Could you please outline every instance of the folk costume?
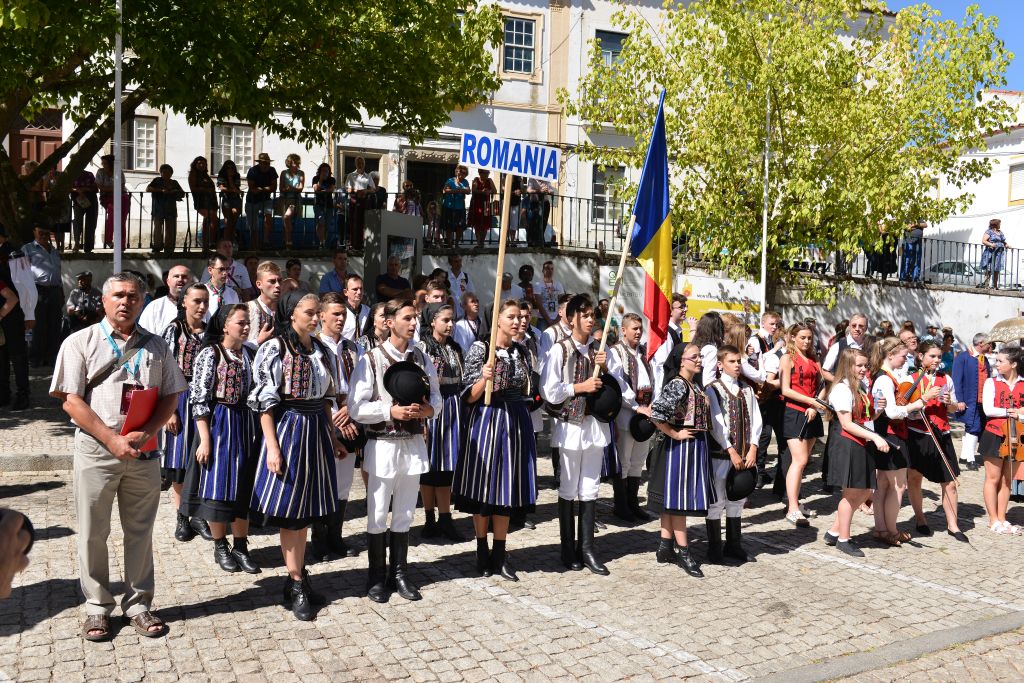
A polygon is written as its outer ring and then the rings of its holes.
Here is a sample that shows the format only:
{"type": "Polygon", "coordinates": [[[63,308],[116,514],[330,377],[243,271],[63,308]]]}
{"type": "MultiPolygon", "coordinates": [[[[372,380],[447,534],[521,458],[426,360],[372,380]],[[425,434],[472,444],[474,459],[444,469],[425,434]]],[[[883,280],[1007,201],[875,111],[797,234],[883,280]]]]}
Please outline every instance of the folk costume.
{"type": "MultiPolygon", "coordinates": [[[[918,412],[907,420],[910,467],[918,472],[928,481],[941,484],[954,481],[960,472],[953,444],[946,403],[942,401],[940,397],[927,402],[924,409],[924,413],[941,448],[941,453],[929,433],[918,412]],[[948,470],[942,459],[943,454],[950,466],[948,470]]],[[[948,395],[950,403],[956,403],[957,399],[953,382],[945,373],[940,371],[932,375],[926,374],[919,385],[923,392],[934,386],[941,388],[944,394],[948,395]]],[[[918,370],[909,380],[913,382],[922,371],[918,370]]]]}
{"type": "Polygon", "coordinates": [[[1018,376],[1012,384],[1000,377],[989,377],[983,385],[982,408],[987,419],[979,444],[979,452],[983,457],[1001,459],[999,451],[1004,439],[1003,432],[1008,416],[1007,411],[1011,409],[1021,409],[1024,404],[1024,377],[1018,376]]]}
{"type": "Polygon", "coordinates": [[[653,397],[654,373],[648,360],[645,347],[641,344],[634,350],[622,340],[609,348],[609,370],[618,381],[622,390],[622,407],[615,421],[616,433],[616,451],[621,472],[619,477],[613,479],[615,515],[626,521],[650,521],[652,517],[639,505],[639,491],[643,469],[649,450],[649,441],[639,441],[631,434],[630,425],[638,407],[650,407],[653,397]]]}
{"type": "MultiPolygon", "coordinates": [[[[873,444],[838,426],[838,435],[829,442],[830,467],[826,484],[841,489],[873,489],[877,486],[876,471],[876,459],[877,451],[873,444]]],[[[871,419],[874,413],[874,403],[871,393],[862,391],[856,394],[846,382],[837,382],[828,393],[828,400],[838,413],[849,412],[854,423],[870,431],[875,431],[876,426],[871,419]]]]}
{"type": "Polygon", "coordinates": [[[406,571],[410,527],[415,509],[420,476],[430,470],[430,460],[425,438],[426,420],[418,419],[403,421],[394,421],[390,412],[396,400],[385,388],[384,375],[391,366],[402,361],[411,361],[423,371],[429,384],[429,402],[435,415],[442,411],[442,402],[437,375],[433,364],[423,351],[411,345],[402,353],[388,339],[366,352],[359,362],[351,380],[348,401],[350,417],[365,426],[367,438],[363,466],[369,475],[367,491],[368,518],[367,522],[369,571],[367,586],[368,597],[377,602],[386,602],[389,596],[386,583],[397,586],[399,594],[410,600],[420,600],[420,595],[408,578],[406,571]],[[391,512],[390,571],[386,572],[386,536],[389,508],[391,512]]]}
{"type": "Polygon", "coordinates": [[[895,395],[899,382],[891,370],[883,368],[873,378],[871,392],[875,402],[881,398],[885,398],[885,408],[875,421],[875,431],[889,442],[890,448],[887,453],[876,452],[875,457],[877,470],[892,471],[907,468],[910,463],[910,451],[907,442],[909,435],[906,419],[912,406],[898,406],[895,395]]]}

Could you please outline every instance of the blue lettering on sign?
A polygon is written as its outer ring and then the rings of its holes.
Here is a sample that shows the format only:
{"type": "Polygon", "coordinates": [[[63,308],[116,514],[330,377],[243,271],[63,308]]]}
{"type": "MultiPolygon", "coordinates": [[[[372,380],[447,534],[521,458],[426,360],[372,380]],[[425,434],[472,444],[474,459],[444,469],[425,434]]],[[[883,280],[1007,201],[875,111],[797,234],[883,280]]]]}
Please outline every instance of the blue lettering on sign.
{"type": "Polygon", "coordinates": [[[474,149],[475,150],[477,141],[476,136],[468,133],[463,134],[461,160],[465,163],[471,165],[476,165],[474,149]]]}
{"type": "Polygon", "coordinates": [[[477,148],[478,165],[486,167],[491,165],[491,139],[483,136],[479,141],[477,148]]]}
{"type": "Polygon", "coordinates": [[[529,176],[534,176],[538,175],[537,168],[539,149],[531,146],[527,146],[525,152],[525,157],[523,167],[523,174],[529,176]]]}
{"type": "Polygon", "coordinates": [[[557,182],[560,168],[559,161],[559,150],[555,148],[518,141],[502,139],[477,132],[467,132],[462,135],[460,154],[460,163],[484,169],[544,179],[557,182]]]}
{"type": "Polygon", "coordinates": [[[494,167],[501,168],[505,168],[507,159],[509,154],[509,141],[505,140],[495,140],[494,142],[492,159],[494,167]]]}
{"type": "Polygon", "coordinates": [[[557,179],[558,175],[558,156],[555,154],[551,154],[548,158],[548,163],[544,170],[543,174],[545,178],[553,179],[557,179]]]}
{"type": "Polygon", "coordinates": [[[522,150],[520,145],[513,145],[511,157],[507,170],[510,172],[515,171],[521,174],[523,172],[521,154],[522,150]]]}

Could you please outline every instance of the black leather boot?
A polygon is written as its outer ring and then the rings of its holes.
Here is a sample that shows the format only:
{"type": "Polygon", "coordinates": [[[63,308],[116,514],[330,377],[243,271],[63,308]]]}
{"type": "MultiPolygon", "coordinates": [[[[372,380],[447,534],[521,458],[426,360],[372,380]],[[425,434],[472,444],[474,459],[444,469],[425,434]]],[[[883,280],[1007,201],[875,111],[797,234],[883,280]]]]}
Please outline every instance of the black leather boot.
{"type": "Polygon", "coordinates": [[[451,513],[439,513],[439,518],[437,524],[437,529],[439,533],[447,539],[454,542],[460,543],[466,540],[459,532],[454,525],[451,513]]]}
{"type": "Polygon", "coordinates": [[[741,523],[741,517],[726,517],[726,540],[724,548],[724,556],[737,560],[741,563],[747,562],[749,558],[742,546],[741,542],[742,538],[741,523]]]}
{"type": "Polygon", "coordinates": [[[248,550],[246,537],[235,537],[233,540],[233,546],[231,554],[240,569],[246,573],[255,574],[261,573],[261,569],[251,557],[248,550]]]}
{"type": "Polygon", "coordinates": [[[392,531],[390,549],[390,580],[400,596],[409,601],[417,601],[423,598],[416,587],[411,581],[408,575],[407,558],[409,543],[409,532],[399,533],[392,531]]]}
{"type": "Polygon", "coordinates": [[[583,567],[576,557],[575,546],[575,518],[573,508],[573,501],[558,497],[558,506],[561,546],[561,560],[566,569],[579,572],[583,567]]]}
{"type": "Polygon", "coordinates": [[[495,540],[493,543],[493,549],[490,555],[490,569],[492,574],[497,574],[510,581],[518,582],[519,580],[514,570],[508,562],[506,547],[506,542],[503,540],[495,540]]]}
{"type": "Polygon", "coordinates": [[[435,510],[431,509],[425,511],[425,523],[420,534],[420,538],[433,538],[438,536],[440,532],[435,515],[435,510]]]}
{"type": "Polygon", "coordinates": [[[613,497],[613,515],[623,521],[631,524],[637,522],[636,518],[628,506],[627,493],[626,487],[627,481],[619,477],[612,477],[613,497]]]}
{"type": "Polygon", "coordinates": [[[29,396],[27,393],[21,392],[17,392],[10,406],[10,411],[20,411],[28,409],[30,405],[29,396]]]}
{"type": "Polygon", "coordinates": [[[302,583],[308,599],[313,606],[322,606],[328,603],[325,596],[314,590],[311,582],[309,570],[303,566],[302,573],[302,583]]]}
{"type": "Polygon", "coordinates": [[[240,569],[232,554],[226,538],[214,539],[214,559],[221,569],[227,572],[234,573],[240,571],[240,569]]]}
{"type": "Polygon", "coordinates": [[[309,621],[313,619],[313,607],[310,601],[304,585],[304,581],[297,581],[292,580],[290,587],[290,597],[291,609],[296,619],[303,621],[309,621]]]}
{"type": "Polygon", "coordinates": [[[596,500],[579,502],[581,508],[579,530],[579,557],[583,565],[593,573],[601,575],[607,575],[611,572],[596,558],[595,552],[594,535],[596,512],[596,500]]]}
{"type": "Polygon", "coordinates": [[[203,540],[212,541],[213,537],[207,522],[199,517],[194,517],[190,519],[189,524],[196,534],[200,536],[203,540]]]}
{"type": "Polygon", "coordinates": [[[488,540],[486,536],[481,538],[476,539],[477,544],[476,553],[476,569],[478,576],[487,577],[491,575],[489,560],[489,555],[488,540]]]}
{"type": "Polygon", "coordinates": [[[641,477],[629,477],[626,481],[627,504],[630,511],[637,520],[642,523],[648,522],[654,519],[654,516],[650,514],[640,505],[639,498],[639,492],[641,481],[641,477]]]}
{"type": "Polygon", "coordinates": [[[560,455],[558,447],[551,447],[551,458],[553,470],[554,480],[553,488],[557,491],[560,486],[560,455]]]}
{"type": "Polygon", "coordinates": [[[327,538],[328,530],[328,526],[326,521],[319,521],[311,524],[310,542],[307,548],[306,556],[309,563],[315,564],[319,562],[328,560],[330,551],[327,538]]]}
{"type": "Polygon", "coordinates": [[[689,552],[688,547],[680,547],[677,552],[677,558],[678,564],[686,573],[695,578],[700,578],[704,576],[698,565],[689,552]]]}
{"type": "Polygon", "coordinates": [[[706,523],[708,551],[706,561],[713,564],[720,564],[723,562],[722,527],[721,520],[715,519],[707,518],[706,523]]]}
{"type": "Polygon", "coordinates": [[[368,544],[368,564],[367,595],[373,602],[384,603],[388,602],[389,594],[386,584],[387,573],[386,560],[386,533],[367,534],[368,544]]]}
{"type": "Polygon", "coordinates": [[[656,559],[658,563],[677,563],[678,561],[677,555],[674,546],[674,541],[671,539],[660,538],[658,548],[656,552],[656,559]]]}
{"type": "Polygon", "coordinates": [[[189,519],[185,514],[178,513],[175,532],[175,539],[181,542],[187,542],[191,540],[195,537],[196,533],[189,523],[189,519]]]}
{"type": "Polygon", "coordinates": [[[344,541],[342,536],[345,512],[348,500],[340,500],[338,503],[338,509],[329,519],[327,525],[327,544],[331,551],[340,557],[356,557],[359,553],[344,541]]]}

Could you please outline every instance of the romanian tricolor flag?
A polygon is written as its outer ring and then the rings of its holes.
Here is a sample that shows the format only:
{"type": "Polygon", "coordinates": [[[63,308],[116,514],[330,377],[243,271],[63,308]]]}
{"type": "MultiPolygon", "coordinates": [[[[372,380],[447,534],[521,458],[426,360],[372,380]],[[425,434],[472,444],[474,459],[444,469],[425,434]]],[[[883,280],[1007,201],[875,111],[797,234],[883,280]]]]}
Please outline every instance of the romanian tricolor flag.
{"type": "Polygon", "coordinates": [[[668,158],[665,130],[664,105],[665,93],[663,89],[633,209],[635,221],[630,243],[630,251],[646,272],[643,309],[645,317],[650,321],[647,350],[649,359],[667,338],[671,304],[673,275],[672,236],[669,197],[668,158]]]}

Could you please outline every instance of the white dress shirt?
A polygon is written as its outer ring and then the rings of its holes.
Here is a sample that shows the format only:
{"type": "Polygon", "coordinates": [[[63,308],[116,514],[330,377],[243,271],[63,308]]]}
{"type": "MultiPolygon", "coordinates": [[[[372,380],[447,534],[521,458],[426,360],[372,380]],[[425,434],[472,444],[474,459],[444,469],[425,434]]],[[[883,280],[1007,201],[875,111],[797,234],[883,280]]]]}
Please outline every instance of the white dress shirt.
{"type": "Polygon", "coordinates": [[[463,352],[464,358],[469,352],[469,350],[473,343],[478,340],[478,334],[480,326],[480,320],[470,321],[466,319],[461,319],[455,323],[453,331],[453,338],[459,345],[463,352]]]}
{"type": "Polygon", "coordinates": [[[750,419],[750,426],[747,444],[733,444],[729,437],[729,427],[727,415],[727,407],[720,405],[717,391],[709,385],[705,390],[710,402],[712,435],[724,451],[731,447],[735,447],[741,457],[745,456],[747,447],[758,444],[762,429],[760,410],[752,389],[748,386],[744,386],[730,376],[724,374],[718,379],[732,396],[737,396],[742,391],[750,419]]]}
{"type": "Polygon", "coordinates": [[[346,317],[342,331],[342,336],[352,341],[354,341],[362,335],[363,328],[370,315],[370,310],[368,306],[364,304],[360,304],[358,311],[354,313],[346,302],[346,317]]]}
{"type": "MultiPolygon", "coordinates": [[[[830,346],[821,365],[822,370],[830,373],[834,372],[838,361],[839,351],[839,343],[838,340],[830,346]]],[[[855,341],[850,335],[846,335],[846,342],[847,348],[860,349],[862,343],[855,341]]]]}
{"type": "MultiPolygon", "coordinates": [[[[226,285],[230,288],[242,291],[253,288],[253,284],[250,279],[248,272],[243,263],[233,259],[228,268],[228,272],[226,280],[226,285]]],[[[201,282],[204,284],[208,283],[211,277],[208,269],[204,269],[201,276],[201,282]]]]}
{"type": "MultiPolygon", "coordinates": [[[[596,420],[592,415],[586,415],[580,425],[572,424],[557,418],[553,420],[552,445],[572,450],[583,450],[593,447],[605,447],[611,442],[609,425],[596,420]]],[[[562,344],[555,344],[543,360],[541,376],[541,396],[550,403],[558,404],[575,396],[573,378],[563,378],[564,357],[562,344]]],[[[586,344],[581,344],[573,340],[576,350],[586,357],[593,340],[586,344]]]]}
{"type": "Polygon", "coordinates": [[[624,344],[617,344],[606,349],[608,353],[608,371],[618,380],[622,393],[622,408],[616,418],[616,423],[619,430],[628,429],[630,421],[638,406],[636,390],[629,384],[628,362],[622,354],[630,354],[635,358],[638,366],[637,389],[653,388],[652,380],[643,361],[640,356],[640,346],[633,350],[624,344]]]}
{"type": "Polygon", "coordinates": [[[225,286],[221,292],[217,292],[211,283],[205,283],[205,286],[209,293],[209,306],[203,321],[209,321],[221,305],[228,304],[236,304],[241,303],[236,291],[229,286],[225,286]]]}
{"type": "MultiPolygon", "coordinates": [[[[983,385],[982,404],[984,413],[987,417],[994,418],[1000,418],[1007,417],[1007,409],[995,406],[995,378],[988,377],[983,385]]],[[[1024,381],[1024,377],[1018,376],[1012,383],[1005,380],[1000,380],[1008,385],[1011,391],[1019,381],[1024,381]]]]}
{"type": "MultiPolygon", "coordinates": [[[[652,370],[654,377],[655,398],[659,394],[664,382],[664,364],[668,359],[674,345],[671,334],[668,334],[663,342],[655,352],[651,360],[652,370]]],[[[679,333],[682,339],[682,327],[670,321],[669,328],[679,333]]]]}
{"type": "Polygon", "coordinates": [[[177,317],[178,303],[166,296],[153,299],[143,310],[137,322],[139,326],[154,334],[161,335],[167,327],[177,317]]]}
{"type": "Polygon", "coordinates": [[[454,312],[456,319],[463,317],[462,300],[463,295],[468,292],[475,292],[474,286],[467,273],[463,270],[456,276],[449,270],[448,277],[449,287],[454,303],[454,312]]]}
{"type": "Polygon", "coordinates": [[[889,420],[898,420],[907,418],[908,414],[923,408],[923,403],[920,399],[904,406],[897,405],[895,394],[896,386],[891,378],[887,375],[883,374],[876,379],[872,387],[872,394],[876,402],[880,398],[885,398],[885,406],[884,411],[889,420]]]}

